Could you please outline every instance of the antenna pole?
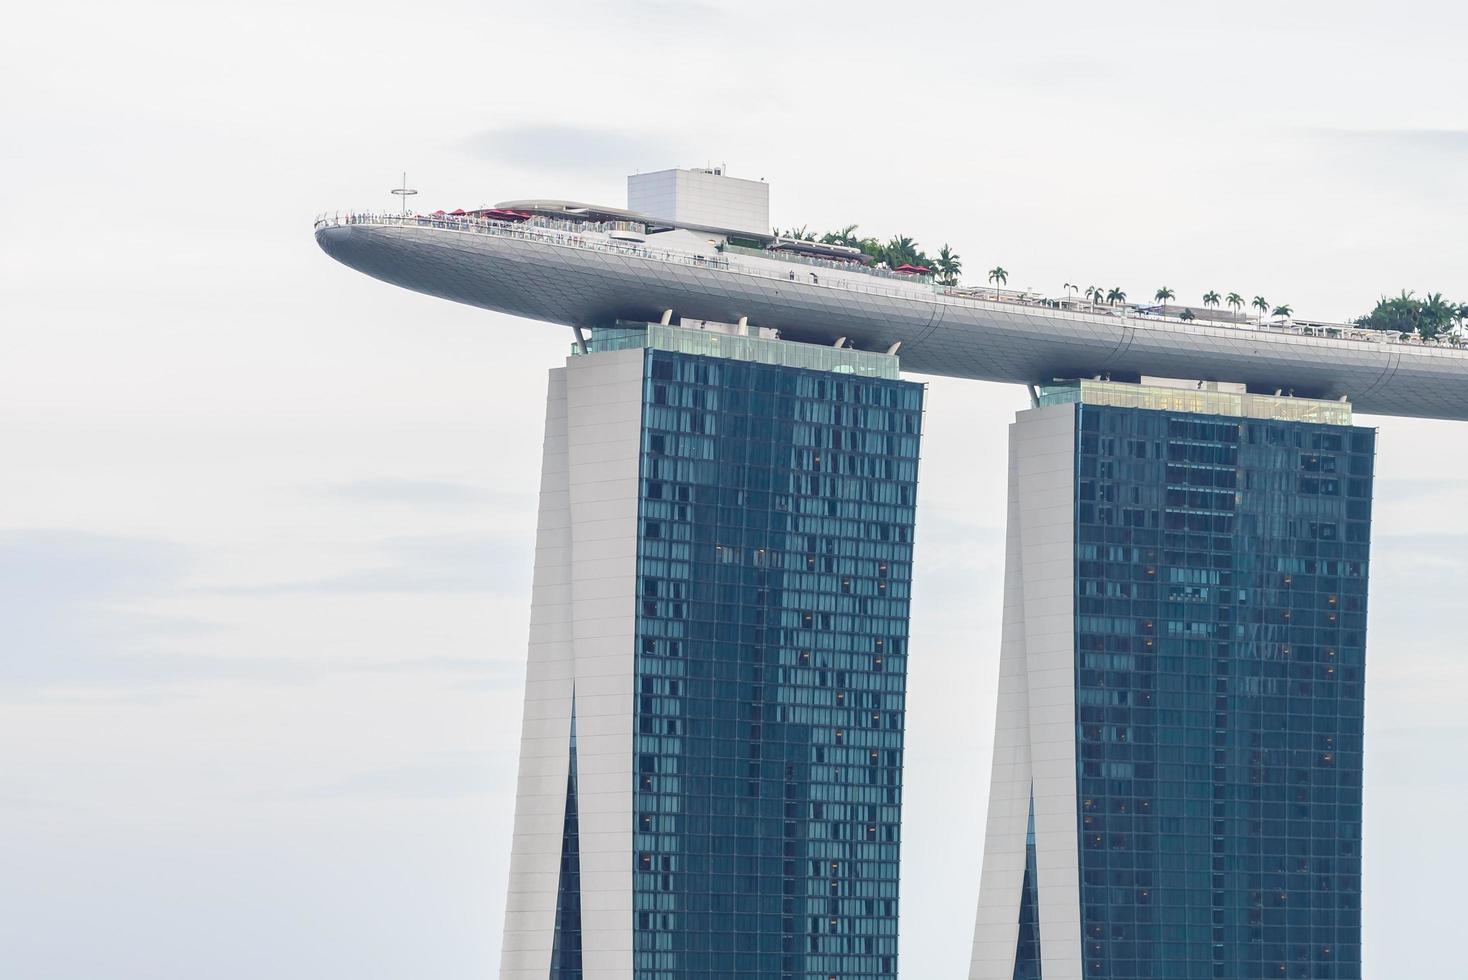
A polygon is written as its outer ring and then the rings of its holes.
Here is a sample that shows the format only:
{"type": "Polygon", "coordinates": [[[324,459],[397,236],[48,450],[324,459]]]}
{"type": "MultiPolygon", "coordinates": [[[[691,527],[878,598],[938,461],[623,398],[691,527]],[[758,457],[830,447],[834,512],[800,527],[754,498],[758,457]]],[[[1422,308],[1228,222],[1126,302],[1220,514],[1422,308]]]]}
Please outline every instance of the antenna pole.
{"type": "Polygon", "coordinates": [[[406,177],[406,172],[402,173],[402,183],[400,187],[391,190],[392,194],[399,196],[402,203],[402,216],[406,218],[407,210],[406,203],[409,196],[416,195],[418,191],[407,186],[406,177]]]}

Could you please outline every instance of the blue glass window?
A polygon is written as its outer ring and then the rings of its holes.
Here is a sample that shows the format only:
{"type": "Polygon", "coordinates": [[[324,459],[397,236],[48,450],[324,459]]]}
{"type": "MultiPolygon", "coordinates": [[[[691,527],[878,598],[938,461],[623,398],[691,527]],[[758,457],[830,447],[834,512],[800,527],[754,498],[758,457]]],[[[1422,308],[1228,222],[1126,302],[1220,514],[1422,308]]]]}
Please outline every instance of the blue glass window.
{"type": "Polygon", "coordinates": [[[913,383],[651,350],[646,353],[638,569],[634,886],[634,969],[639,980],[736,977],[868,980],[896,977],[902,756],[913,527],[923,387],[913,383]]]}
{"type": "Polygon", "coordinates": [[[1371,498],[1375,432],[1361,428],[1082,405],[1077,407],[1076,494],[1076,726],[1084,973],[1087,978],[1358,978],[1360,973],[1362,721],[1371,498]]]}
{"type": "Polygon", "coordinates": [[[1021,890],[1017,951],[1013,980],[1038,980],[1041,976],[1041,950],[1038,908],[1038,886],[1033,789],[1031,793],[1026,840],[1026,858],[1021,890]]]}
{"type": "Polygon", "coordinates": [[[575,710],[573,701],[569,743],[569,764],[555,923],[549,980],[582,980],[582,962],[581,911],[575,710]]]}

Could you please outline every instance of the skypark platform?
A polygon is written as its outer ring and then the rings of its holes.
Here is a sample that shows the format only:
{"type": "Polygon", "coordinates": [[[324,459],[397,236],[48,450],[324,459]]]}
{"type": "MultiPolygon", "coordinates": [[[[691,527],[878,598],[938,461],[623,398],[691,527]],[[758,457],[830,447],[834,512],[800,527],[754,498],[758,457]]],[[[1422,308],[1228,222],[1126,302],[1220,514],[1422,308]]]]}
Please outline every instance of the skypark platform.
{"type": "Polygon", "coordinates": [[[903,371],[919,374],[1041,386],[1060,379],[1099,377],[1132,382],[1146,375],[1244,384],[1249,392],[1347,400],[1361,413],[1468,420],[1468,349],[1415,343],[1370,331],[1199,322],[1138,314],[1056,308],[1025,299],[983,298],[983,291],[946,288],[924,277],[874,276],[863,268],[814,267],[751,254],[711,227],[674,227],[648,219],[648,233],[628,236],[626,213],[613,222],[536,219],[516,222],[469,216],[342,212],[318,218],[314,232],[321,248],[343,264],[388,283],[480,308],[584,329],[618,321],[703,320],[777,330],[780,339],[899,354],[903,371]]]}

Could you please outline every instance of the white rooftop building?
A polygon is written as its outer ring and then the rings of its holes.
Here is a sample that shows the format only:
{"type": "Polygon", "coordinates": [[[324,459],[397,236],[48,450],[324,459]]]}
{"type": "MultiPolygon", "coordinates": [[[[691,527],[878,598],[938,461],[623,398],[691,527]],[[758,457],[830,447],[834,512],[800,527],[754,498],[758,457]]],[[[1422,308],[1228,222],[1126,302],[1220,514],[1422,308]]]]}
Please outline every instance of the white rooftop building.
{"type": "Polygon", "coordinates": [[[695,225],[768,235],[770,229],[769,212],[769,185],[762,181],[728,177],[721,166],[702,169],[672,169],[632,175],[627,178],[629,210],[682,225],[695,225]]]}

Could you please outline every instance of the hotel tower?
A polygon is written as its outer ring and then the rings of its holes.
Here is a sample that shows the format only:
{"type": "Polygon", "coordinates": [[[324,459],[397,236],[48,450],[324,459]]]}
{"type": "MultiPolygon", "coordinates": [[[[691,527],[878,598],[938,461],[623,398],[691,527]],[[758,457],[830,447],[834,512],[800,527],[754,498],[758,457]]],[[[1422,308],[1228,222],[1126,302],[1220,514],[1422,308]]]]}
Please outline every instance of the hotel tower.
{"type": "Polygon", "coordinates": [[[550,376],[532,607],[531,639],[502,970],[503,978],[895,977],[904,703],[913,524],[923,387],[899,379],[895,357],[650,324],[602,329],[550,376]]]}
{"type": "Polygon", "coordinates": [[[1374,430],[1353,426],[1347,404],[1221,390],[1084,381],[1040,391],[1040,406],[1021,413],[1011,428],[1005,589],[996,734],[971,978],[977,980],[1116,978],[1360,978],[1363,671],[1374,430]]]}
{"type": "Polygon", "coordinates": [[[721,977],[864,980],[897,976],[903,736],[915,497],[925,389],[898,372],[1026,385],[1031,402],[1010,427],[1003,636],[975,638],[975,650],[1000,648],[1000,681],[987,828],[954,828],[952,847],[983,847],[971,980],[1360,978],[1364,646],[1375,430],[1353,425],[1352,412],[1468,420],[1468,351],[1340,323],[1127,305],[955,284],[916,264],[887,269],[853,247],[772,235],[766,185],[708,168],[629,177],[627,209],[543,198],[447,212],[337,212],[317,220],[316,240],[331,257],[380,280],[445,299],[566,327],[572,354],[549,375],[525,706],[501,975],[506,980],[679,980],[721,977]]]}

